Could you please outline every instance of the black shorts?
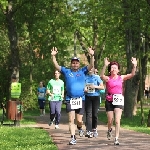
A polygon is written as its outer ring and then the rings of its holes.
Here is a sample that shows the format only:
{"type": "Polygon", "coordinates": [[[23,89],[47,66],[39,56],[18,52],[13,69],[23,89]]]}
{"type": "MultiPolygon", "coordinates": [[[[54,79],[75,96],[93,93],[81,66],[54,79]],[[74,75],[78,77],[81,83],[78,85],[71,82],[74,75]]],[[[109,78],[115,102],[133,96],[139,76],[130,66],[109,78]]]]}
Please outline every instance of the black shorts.
{"type": "Polygon", "coordinates": [[[71,105],[69,100],[67,100],[66,103],[66,112],[68,113],[72,111],[75,111],[76,115],[77,114],[83,115],[85,111],[85,101],[82,101],[82,108],[76,109],[71,109],[71,105]]]}
{"type": "Polygon", "coordinates": [[[122,105],[114,105],[113,106],[112,101],[110,101],[106,100],[105,103],[106,112],[109,111],[114,111],[115,108],[119,108],[123,110],[124,108],[124,106],[122,105]]]}

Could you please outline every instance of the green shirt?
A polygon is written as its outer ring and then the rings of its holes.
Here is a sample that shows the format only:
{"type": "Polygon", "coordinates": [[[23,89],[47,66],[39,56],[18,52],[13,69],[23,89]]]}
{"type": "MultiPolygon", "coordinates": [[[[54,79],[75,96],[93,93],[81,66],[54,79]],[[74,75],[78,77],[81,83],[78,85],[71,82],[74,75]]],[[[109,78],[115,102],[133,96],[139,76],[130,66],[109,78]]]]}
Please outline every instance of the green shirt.
{"type": "Polygon", "coordinates": [[[64,82],[60,79],[58,80],[52,79],[48,82],[47,89],[48,91],[49,89],[51,94],[52,92],[53,96],[49,96],[48,99],[50,101],[54,101],[63,100],[62,95],[63,90],[64,92],[64,82]]]}

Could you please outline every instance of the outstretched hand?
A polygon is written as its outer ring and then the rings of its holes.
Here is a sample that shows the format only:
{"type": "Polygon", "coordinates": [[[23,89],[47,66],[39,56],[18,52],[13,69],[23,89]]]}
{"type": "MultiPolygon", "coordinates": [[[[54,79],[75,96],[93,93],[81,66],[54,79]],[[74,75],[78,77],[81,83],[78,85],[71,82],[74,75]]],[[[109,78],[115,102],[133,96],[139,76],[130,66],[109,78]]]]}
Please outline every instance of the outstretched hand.
{"type": "Polygon", "coordinates": [[[131,60],[132,64],[136,67],[137,66],[137,62],[136,58],[132,57],[131,60]]]}
{"type": "Polygon", "coordinates": [[[56,46],[55,48],[54,46],[51,50],[51,55],[54,56],[58,53],[56,46]]]}
{"type": "Polygon", "coordinates": [[[107,66],[110,64],[109,60],[106,56],[106,58],[104,58],[104,65],[107,66]]]}
{"type": "Polygon", "coordinates": [[[93,56],[94,54],[94,49],[92,47],[88,47],[88,52],[90,56],[93,56]]]}

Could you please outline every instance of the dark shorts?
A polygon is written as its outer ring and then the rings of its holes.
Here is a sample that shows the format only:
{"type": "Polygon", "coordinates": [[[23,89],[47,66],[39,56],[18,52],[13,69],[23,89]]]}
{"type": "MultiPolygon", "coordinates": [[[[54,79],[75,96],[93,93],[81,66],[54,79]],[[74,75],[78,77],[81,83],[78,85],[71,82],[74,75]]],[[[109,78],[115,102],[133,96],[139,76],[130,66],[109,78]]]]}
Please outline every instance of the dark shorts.
{"type": "Polygon", "coordinates": [[[115,108],[119,108],[123,110],[124,108],[124,106],[120,105],[114,105],[113,106],[112,101],[110,101],[106,100],[105,103],[106,112],[109,111],[114,111],[115,108]]]}
{"type": "Polygon", "coordinates": [[[69,100],[67,100],[66,103],[66,112],[68,113],[72,111],[75,111],[76,115],[77,114],[83,115],[85,111],[85,101],[82,101],[82,108],[76,109],[71,109],[71,105],[69,100]]]}
{"type": "Polygon", "coordinates": [[[45,100],[38,100],[39,107],[40,109],[44,109],[45,107],[45,100]]]}

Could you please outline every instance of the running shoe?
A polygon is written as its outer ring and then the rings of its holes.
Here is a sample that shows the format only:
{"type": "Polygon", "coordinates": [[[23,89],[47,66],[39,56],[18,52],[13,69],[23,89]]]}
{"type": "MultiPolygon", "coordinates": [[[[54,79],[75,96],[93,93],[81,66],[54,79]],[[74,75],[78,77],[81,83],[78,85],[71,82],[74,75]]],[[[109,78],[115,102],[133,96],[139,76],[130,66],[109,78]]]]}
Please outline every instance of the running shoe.
{"type": "Polygon", "coordinates": [[[117,138],[115,138],[114,145],[119,145],[119,142],[117,138]]]}
{"type": "Polygon", "coordinates": [[[69,145],[76,145],[76,139],[74,138],[73,137],[69,143],[69,145]]]}
{"type": "Polygon", "coordinates": [[[108,130],[107,135],[108,140],[110,140],[112,136],[112,128],[108,130]]]}
{"type": "Polygon", "coordinates": [[[50,120],[49,125],[50,126],[54,124],[54,122],[50,120]]]}
{"type": "Polygon", "coordinates": [[[45,108],[43,111],[43,115],[45,115],[45,108]]]}
{"type": "Polygon", "coordinates": [[[93,129],[93,137],[95,137],[95,139],[98,135],[97,129],[93,129]]]}
{"type": "Polygon", "coordinates": [[[83,137],[84,133],[85,132],[81,129],[77,131],[79,131],[79,136],[82,137],[83,137]]]}
{"type": "Polygon", "coordinates": [[[92,138],[93,136],[93,132],[87,131],[86,135],[85,136],[85,137],[92,138]]]}
{"type": "Polygon", "coordinates": [[[59,126],[57,125],[55,125],[55,129],[59,129],[59,126]]]}

